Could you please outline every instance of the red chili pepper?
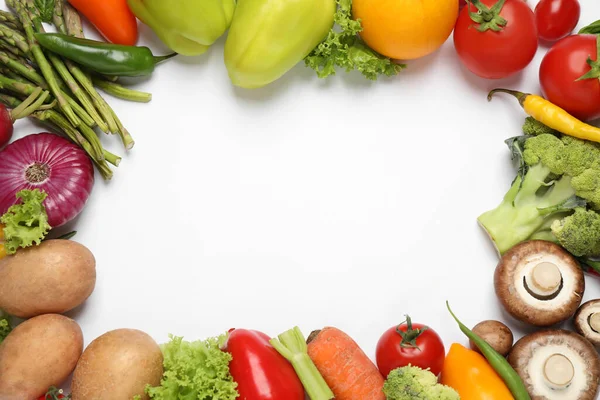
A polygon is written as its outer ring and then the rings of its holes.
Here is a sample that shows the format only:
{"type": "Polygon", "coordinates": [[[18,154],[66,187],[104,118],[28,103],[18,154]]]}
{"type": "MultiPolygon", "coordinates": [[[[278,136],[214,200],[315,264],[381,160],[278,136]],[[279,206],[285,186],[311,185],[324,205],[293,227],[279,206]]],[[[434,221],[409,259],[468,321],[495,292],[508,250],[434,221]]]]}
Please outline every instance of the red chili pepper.
{"type": "Polygon", "coordinates": [[[261,332],[241,329],[232,329],[229,334],[224,350],[231,354],[233,359],[230,363],[230,371],[233,379],[238,383],[239,400],[305,400],[305,394],[302,384],[291,364],[269,344],[270,337],[261,332]]]}

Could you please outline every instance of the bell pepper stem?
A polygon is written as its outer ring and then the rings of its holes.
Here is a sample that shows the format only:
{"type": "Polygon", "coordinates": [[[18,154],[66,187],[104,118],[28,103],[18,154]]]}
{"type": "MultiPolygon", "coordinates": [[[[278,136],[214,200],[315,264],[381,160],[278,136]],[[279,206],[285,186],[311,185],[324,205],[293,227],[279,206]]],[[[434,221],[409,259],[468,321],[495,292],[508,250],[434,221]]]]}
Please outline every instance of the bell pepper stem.
{"type": "Polygon", "coordinates": [[[279,353],[291,363],[303,385],[311,400],[329,400],[334,398],[334,395],[315,365],[308,355],[307,350],[307,345],[304,336],[298,327],[293,328],[281,334],[276,338],[271,339],[270,343],[279,353]]]}

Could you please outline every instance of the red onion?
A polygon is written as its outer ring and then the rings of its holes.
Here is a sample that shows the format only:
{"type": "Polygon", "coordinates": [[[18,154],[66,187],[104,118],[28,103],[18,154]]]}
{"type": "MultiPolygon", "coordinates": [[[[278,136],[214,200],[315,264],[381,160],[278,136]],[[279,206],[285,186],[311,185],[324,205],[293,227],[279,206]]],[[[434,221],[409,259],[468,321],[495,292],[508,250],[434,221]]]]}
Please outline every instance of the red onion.
{"type": "Polygon", "coordinates": [[[16,193],[24,189],[39,189],[45,191],[48,195],[44,203],[48,215],[49,223],[53,228],[59,227],[71,220],[81,212],[91,192],[94,181],[94,172],[92,163],[83,150],[62,137],[49,133],[41,133],[27,136],[12,143],[0,152],[0,215],[4,214],[16,201],[16,193]]]}
{"type": "Polygon", "coordinates": [[[13,134],[13,120],[10,113],[4,105],[0,104],[0,149],[4,147],[4,146],[8,144],[13,134]]]}

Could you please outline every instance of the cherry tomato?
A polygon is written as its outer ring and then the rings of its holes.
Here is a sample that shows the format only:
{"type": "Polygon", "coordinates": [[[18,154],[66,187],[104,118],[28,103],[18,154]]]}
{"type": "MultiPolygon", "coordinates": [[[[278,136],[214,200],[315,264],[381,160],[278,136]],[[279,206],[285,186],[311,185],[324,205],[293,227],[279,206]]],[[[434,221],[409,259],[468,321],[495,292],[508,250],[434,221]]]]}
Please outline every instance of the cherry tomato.
{"type": "Polygon", "coordinates": [[[541,0],[537,5],[535,9],[535,15],[539,38],[546,41],[557,41],[569,35],[575,28],[580,20],[581,8],[578,0],[541,0]]]}
{"type": "Polygon", "coordinates": [[[540,68],[539,77],[542,91],[547,100],[564,109],[575,117],[585,121],[600,118],[600,81],[596,78],[577,80],[589,72],[591,68],[586,61],[590,56],[592,60],[597,60],[596,35],[572,35],[561,40],[554,45],[543,58],[540,68]]]}
{"type": "Polygon", "coordinates": [[[425,369],[429,368],[436,376],[441,372],[445,357],[445,349],[442,341],[439,335],[433,330],[421,324],[413,323],[408,315],[405,322],[389,329],[384,333],[378,342],[376,350],[376,361],[380,372],[385,378],[394,369],[410,365],[425,369]]]}
{"type": "MultiPolygon", "coordinates": [[[[538,47],[538,40],[534,14],[527,4],[521,0],[506,0],[499,15],[507,21],[506,26],[500,26],[499,32],[489,29],[483,32],[477,30],[481,25],[472,19],[469,11],[476,13],[477,9],[471,4],[461,10],[454,32],[454,43],[461,62],[472,72],[481,77],[489,79],[498,79],[507,77],[521,71],[531,62],[535,55],[538,47]]],[[[496,4],[497,0],[480,0],[483,4],[489,8],[496,4]]]]}

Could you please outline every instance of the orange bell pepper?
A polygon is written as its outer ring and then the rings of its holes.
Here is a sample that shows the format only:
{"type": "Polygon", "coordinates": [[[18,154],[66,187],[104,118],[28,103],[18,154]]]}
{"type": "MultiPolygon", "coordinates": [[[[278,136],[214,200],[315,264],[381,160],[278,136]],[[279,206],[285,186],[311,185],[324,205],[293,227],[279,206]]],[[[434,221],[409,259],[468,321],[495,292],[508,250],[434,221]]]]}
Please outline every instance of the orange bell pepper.
{"type": "Polygon", "coordinates": [[[4,258],[7,254],[4,244],[3,245],[4,239],[4,225],[0,224],[0,259],[4,258]]]}
{"type": "MultiPolygon", "coordinates": [[[[137,19],[128,7],[126,0],[68,0],[70,4],[88,19],[109,42],[122,45],[135,45],[138,40],[138,32],[137,19]]],[[[177,5],[172,6],[177,8],[177,5]]]]}
{"type": "Polygon", "coordinates": [[[461,400],[514,400],[510,391],[501,378],[482,355],[459,344],[453,343],[445,360],[441,374],[441,383],[453,388],[459,393],[461,400]]]}

